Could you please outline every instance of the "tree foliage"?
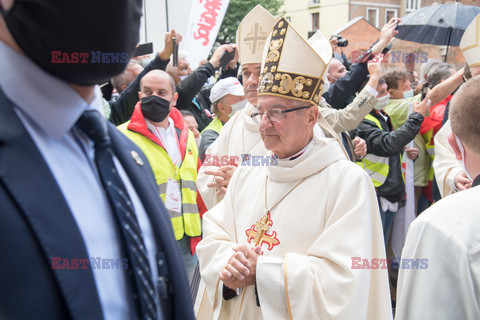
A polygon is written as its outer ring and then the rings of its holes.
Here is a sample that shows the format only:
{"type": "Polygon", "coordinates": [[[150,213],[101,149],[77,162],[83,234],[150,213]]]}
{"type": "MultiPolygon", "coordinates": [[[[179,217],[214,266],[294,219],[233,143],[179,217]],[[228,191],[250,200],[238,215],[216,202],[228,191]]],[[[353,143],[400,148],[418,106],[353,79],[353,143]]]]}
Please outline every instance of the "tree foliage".
{"type": "Polygon", "coordinates": [[[262,6],[274,16],[283,14],[279,10],[283,4],[284,0],[230,0],[228,8],[216,39],[216,43],[219,45],[229,43],[236,43],[236,31],[241,21],[248,12],[258,4],[262,6]]]}

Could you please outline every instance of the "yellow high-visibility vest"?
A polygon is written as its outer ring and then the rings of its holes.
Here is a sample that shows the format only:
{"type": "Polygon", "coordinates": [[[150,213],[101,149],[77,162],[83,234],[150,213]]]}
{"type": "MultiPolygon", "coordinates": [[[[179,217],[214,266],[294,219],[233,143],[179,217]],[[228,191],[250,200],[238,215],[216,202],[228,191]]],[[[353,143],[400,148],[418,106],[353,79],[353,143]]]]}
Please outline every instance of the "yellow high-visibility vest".
{"type": "Polygon", "coordinates": [[[222,122],[218,118],[213,119],[208,126],[204,128],[201,133],[202,133],[207,130],[212,130],[217,133],[220,134],[220,132],[223,126],[222,122]]]}
{"type": "MultiPolygon", "coordinates": [[[[366,153],[368,154],[360,161],[356,163],[364,169],[369,175],[373,183],[375,188],[382,186],[386,180],[389,172],[389,158],[366,153]]],[[[372,115],[368,114],[365,119],[373,122],[383,131],[380,121],[372,115]]]]}
{"type": "Polygon", "coordinates": [[[182,239],[185,234],[190,237],[201,236],[201,220],[196,202],[197,190],[196,184],[198,159],[198,151],[192,131],[188,132],[187,142],[184,159],[179,168],[176,167],[165,149],[148,138],[139,133],[127,129],[129,122],[118,127],[118,129],[134,142],[143,151],[149,162],[155,177],[161,199],[165,203],[168,180],[173,179],[180,183],[182,202],[181,213],[170,210],[168,210],[171,220],[175,236],[177,240],[182,239]]]}

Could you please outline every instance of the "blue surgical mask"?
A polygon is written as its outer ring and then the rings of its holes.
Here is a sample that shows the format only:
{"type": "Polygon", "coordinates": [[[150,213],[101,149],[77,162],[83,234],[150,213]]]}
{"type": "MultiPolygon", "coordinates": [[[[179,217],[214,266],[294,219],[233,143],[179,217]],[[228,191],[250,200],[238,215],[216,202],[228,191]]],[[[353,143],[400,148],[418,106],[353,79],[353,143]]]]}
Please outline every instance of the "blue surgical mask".
{"type": "Polygon", "coordinates": [[[323,80],[324,80],[324,84],[323,88],[322,95],[327,92],[328,92],[329,89],[331,85],[330,84],[329,79],[328,81],[327,77],[324,77],[323,80]]]}
{"type": "Polygon", "coordinates": [[[388,94],[379,98],[377,98],[378,101],[374,108],[374,109],[378,111],[383,109],[388,104],[390,97],[390,95],[388,94]]]}
{"type": "Polygon", "coordinates": [[[409,89],[411,90],[406,91],[403,93],[404,99],[412,98],[414,96],[414,92],[413,89],[409,89]]]}

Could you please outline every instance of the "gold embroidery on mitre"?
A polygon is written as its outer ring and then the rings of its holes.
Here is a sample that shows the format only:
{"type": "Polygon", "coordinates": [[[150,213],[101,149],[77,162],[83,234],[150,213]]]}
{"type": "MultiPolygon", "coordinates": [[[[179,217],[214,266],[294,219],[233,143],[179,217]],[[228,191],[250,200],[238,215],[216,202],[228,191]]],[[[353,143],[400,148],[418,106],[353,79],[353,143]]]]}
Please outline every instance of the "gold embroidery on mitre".
{"type": "Polygon", "coordinates": [[[290,75],[288,74],[282,74],[281,77],[282,81],[280,83],[279,89],[279,93],[284,94],[286,94],[290,92],[291,90],[292,79],[290,75]]]}
{"type": "Polygon", "coordinates": [[[259,95],[264,95],[270,93],[277,95],[281,95],[295,99],[311,102],[315,96],[317,98],[315,102],[318,104],[320,97],[320,89],[322,84],[321,77],[312,77],[311,75],[297,74],[293,72],[285,71],[280,69],[280,64],[282,60],[282,52],[284,48],[286,36],[289,31],[289,25],[283,17],[274,27],[269,42],[268,49],[264,57],[264,62],[261,74],[259,80],[259,95]]]}
{"type": "Polygon", "coordinates": [[[261,91],[268,91],[272,88],[273,84],[273,77],[272,73],[267,73],[262,76],[259,84],[259,87],[261,91]]]}
{"type": "Polygon", "coordinates": [[[292,94],[297,97],[301,97],[303,94],[304,82],[305,84],[305,79],[303,76],[299,76],[294,79],[294,85],[292,89],[292,94]]]}
{"type": "Polygon", "coordinates": [[[272,39],[269,46],[269,51],[266,58],[265,63],[273,62],[277,62],[279,60],[280,56],[280,54],[279,49],[282,47],[283,43],[283,39],[278,39],[274,40],[272,39]]]}

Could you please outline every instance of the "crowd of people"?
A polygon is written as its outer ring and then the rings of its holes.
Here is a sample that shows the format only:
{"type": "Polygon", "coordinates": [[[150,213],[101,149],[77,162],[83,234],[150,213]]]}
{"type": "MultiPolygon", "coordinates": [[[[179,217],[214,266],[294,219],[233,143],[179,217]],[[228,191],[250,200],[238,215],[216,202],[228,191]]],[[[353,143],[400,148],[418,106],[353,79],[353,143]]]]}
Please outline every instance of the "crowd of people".
{"type": "Polygon", "coordinates": [[[178,65],[173,65],[174,42],[182,44],[182,35],[172,30],[165,34],[164,48],[146,62],[144,56],[106,64],[53,64],[48,57],[53,48],[70,55],[95,50],[132,53],[138,40],[141,0],[96,4],[96,17],[87,16],[82,5],[48,0],[36,1],[0,1],[0,54],[8,63],[0,64],[0,250],[8,262],[0,264],[0,318],[13,319],[152,319],[410,319],[479,319],[478,230],[475,207],[480,179],[480,110],[475,106],[480,97],[479,14],[461,38],[466,65],[461,69],[433,59],[418,66],[412,60],[386,68],[380,55],[388,51],[400,19],[391,19],[381,30],[379,39],[353,64],[336,54],[337,39],[328,39],[319,31],[306,40],[284,17],[275,17],[259,5],[247,13],[238,27],[236,43],[221,45],[196,68],[189,65],[187,52],[178,52],[178,65]],[[392,257],[393,228],[398,212],[406,207],[406,201],[413,201],[415,221],[411,224],[401,257],[392,257]],[[114,7],[117,20],[106,28],[103,19],[114,7]],[[78,29],[88,17],[92,33],[78,29]],[[98,85],[110,82],[112,92],[101,92],[98,85]],[[52,21],[61,21],[61,27],[50,31],[52,21]],[[413,193],[405,191],[412,175],[413,193]],[[226,64],[221,57],[231,55],[226,64]],[[252,40],[253,29],[259,38],[252,40]]]}

